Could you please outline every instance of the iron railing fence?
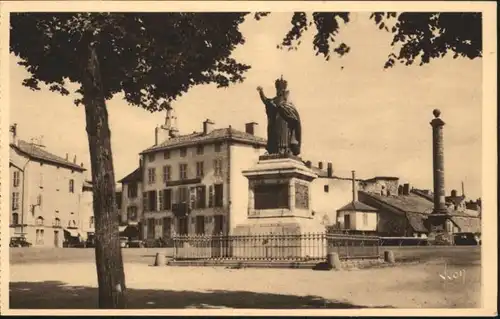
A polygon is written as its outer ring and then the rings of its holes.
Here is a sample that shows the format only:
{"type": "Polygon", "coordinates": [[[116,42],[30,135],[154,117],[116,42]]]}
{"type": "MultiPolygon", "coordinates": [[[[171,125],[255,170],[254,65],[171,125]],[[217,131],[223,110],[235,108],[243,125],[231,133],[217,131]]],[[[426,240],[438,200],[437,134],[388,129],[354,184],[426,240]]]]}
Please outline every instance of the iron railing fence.
{"type": "Polygon", "coordinates": [[[237,235],[177,235],[172,238],[174,249],[174,259],[178,260],[195,259],[220,259],[293,261],[324,260],[329,252],[338,252],[340,259],[365,258],[378,258],[380,242],[379,237],[375,236],[353,235],[321,233],[287,234],[279,234],[237,235]]]}

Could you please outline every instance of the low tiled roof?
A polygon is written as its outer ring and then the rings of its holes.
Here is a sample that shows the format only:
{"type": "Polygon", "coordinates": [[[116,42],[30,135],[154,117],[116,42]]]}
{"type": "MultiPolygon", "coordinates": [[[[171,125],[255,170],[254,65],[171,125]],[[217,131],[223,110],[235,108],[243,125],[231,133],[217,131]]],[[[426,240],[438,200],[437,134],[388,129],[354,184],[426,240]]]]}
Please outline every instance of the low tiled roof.
{"type": "Polygon", "coordinates": [[[418,232],[426,232],[428,231],[426,226],[425,225],[425,220],[427,219],[427,215],[423,214],[413,213],[406,213],[406,216],[408,221],[413,229],[418,232]]]}
{"type": "Polygon", "coordinates": [[[338,212],[345,211],[370,211],[374,212],[378,210],[368,205],[358,201],[354,201],[354,202],[349,203],[337,210],[338,212]]]}
{"type": "Polygon", "coordinates": [[[254,145],[266,146],[266,139],[228,127],[228,128],[215,129],[206,135],[202,132],[195,132],[191,134],[183,135],[169,139],[158,145],[149,148],[141,152],[141,154],[185,146],[202,144],[226,140],[231,140],[236,142],[247,143],[254,145]]]}
{"type": "Polygon", "coordinates": [[[432,192],[431,194],[427,193],[423,190],[417,189],[411,189],[411,192],[416,195],[420,196],[432,202],[434,201],[432,192]]]}
{"type": "Polygon", "coordinates": [[[392,196],[394,195],[387,196],[383,196],[377,193],[361,191],[365,194],[381,202],[385,203],[398,209],[402,211],[408,212],[419,213],[428,213],[432,212],[433,203],[426,199],[417,195],[412,194],[403,196],[392,196]]]}
{"type": "Polygon", "coordinates": [[[123,183],[138,182],[142,181],[142,176],[140,168],[137,168],[131,173],[126,176],[122,179],[117,182],[119,183],[123,183]]]}
{"type": "Polygon", "coordinates": [[[477,232],[481,232],[481,219],[476,217],[470,217],[454,216],[453,218],[452,216],[452,221],[460,228],[460,232],[471,232],[475,233],[477,232]]]}
{"type": "Polygon", "coordinates": [[[15,148],[19,151],[34,159],[38,159],[39,160],[48,162],[53,164],[68,167],[80,171],[85,171],[86,169],[78,165],[58,156],[51,153],[45,150],[40,147],[19,139],[17,144],[11,144],[11,147],[15,148]]]}
{"type": "Polygon", "coordinates": [[[368,179],[365,180],[366,182],[380,180],[399,180],[399,177],[389,176],[375,176],[375,177],[368,179]]]}

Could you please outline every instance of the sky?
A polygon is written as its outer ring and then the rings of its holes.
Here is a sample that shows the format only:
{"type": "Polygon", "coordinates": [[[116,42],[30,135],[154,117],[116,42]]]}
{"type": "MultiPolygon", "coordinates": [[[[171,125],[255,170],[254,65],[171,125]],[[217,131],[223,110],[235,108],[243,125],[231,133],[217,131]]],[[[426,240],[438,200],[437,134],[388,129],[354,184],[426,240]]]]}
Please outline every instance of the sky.
{"type": "MultiPolygon", "coordinates": [[[[225,89],[217,89],[214,85],[197,86],[173,103],[181,134],[202,130],[202,121],[210,118],[219,128],[231,126],[244,131],[245,123],[254,121],[259,123],[257,134],[265,138],[266,116],[256,88],[261,85],[268,97],[275,96],[274,81],[282,75],[288,81],[291,98],[299,111],[302,123],[302,158],[314,162],[332,162],[335,176],[349,177],[352,169],[360,179],[376,176],[398,176],[401,183],[408,182],[414,187],[432,189],[432,132],[430,124],[433,109],[439,108],[444,121],[445,169],[445,183],[447,194],[454,188],[461,192],[461,182],[464,182],[466,196],[474,200],[481,196],[482,60],[454,59],[450,56],[423,66],[405,66],[397,64],[393,69],[384,70],[383,65],[391,51],[391,34],[377,29],[367,13],[352,13],[350,23],[341,27],[337,41],[344,41],[352,50],[343,57],[334,56],[328,61],[314,54],[311,41],[312,32],[305,35],[298,51],[277,50],[276,46],[290,27],[290,13],[274,13],[259,22],[249,19],[239,27],[247,42],[235,50],[232,55],[239,61],[251,65],[244,82],[225,89]]],[[[27,140],[41,136],[47,150],[62,157],[68,152],[70,160],[76,154],[78,163],[83,162],[86,168],[90,168],[90,162],[83,107],[73,105],[74,95],[64,97],[47,90],[31,91],[20,84],[29,75],[23,67],[17,65],[17,57],[10,55],[10,123],[17,123],[19,138],[27,140]]],[[[107,103],[110,121],[113,157],[116,181],[124,177],[139,165],[138,153],[154,144],[154,128],[164,122],[165,112],[152,113],[126,103],[118,94],[107,103]]]]}

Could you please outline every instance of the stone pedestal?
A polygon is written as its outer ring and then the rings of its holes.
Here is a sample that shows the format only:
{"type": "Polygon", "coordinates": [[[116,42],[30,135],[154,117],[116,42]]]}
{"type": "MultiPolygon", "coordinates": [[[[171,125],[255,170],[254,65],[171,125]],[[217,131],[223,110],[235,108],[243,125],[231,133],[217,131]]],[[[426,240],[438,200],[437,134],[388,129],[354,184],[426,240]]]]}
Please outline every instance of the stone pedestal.
{"type": "MultiPolygon", "coordinates": [[[[248,215],[245,223],[236,226],[233,232],[235,236],[261,236],[264,247],[269,241],[265,236],[280,235],[287,235],[285,242],[275,245],[271,248],[281,250],[285,247],[294,246],[294,252],[288,252],[289,255],[301,255],[300,234],[324,232],[324,228],[318,216],[314,216],[311,207],[311,190],[310,183],[318,176],[298,158],[291,156],[261,156],[258,163],[254,167],[242,172],[249,181],[248,215]],[[293,240],[297,241],[296,245],[291,245],[293,240]]],[[[266,252],[267,256],[275,254],[269,249],[261,250],[266,252]]],[[[263,249],[263,247],[255,247],[255,249],[263,249]]]]}

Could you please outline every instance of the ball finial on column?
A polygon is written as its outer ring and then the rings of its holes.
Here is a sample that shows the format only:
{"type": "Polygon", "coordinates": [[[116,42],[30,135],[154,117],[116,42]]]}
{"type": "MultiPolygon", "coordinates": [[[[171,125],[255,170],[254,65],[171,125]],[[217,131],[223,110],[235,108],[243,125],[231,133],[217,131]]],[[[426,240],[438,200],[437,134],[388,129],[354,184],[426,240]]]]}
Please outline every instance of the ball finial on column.
{"type": "Polygon", "coordinates": [[[433,115],[437,118],[440,116],[441,112],[439,109],[434,109],[433,111],[433,115]]]}

